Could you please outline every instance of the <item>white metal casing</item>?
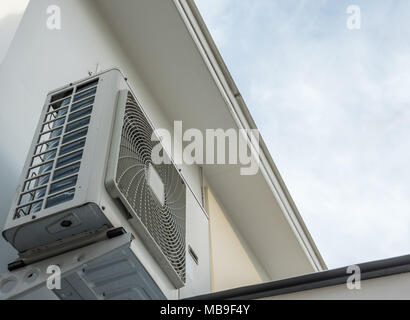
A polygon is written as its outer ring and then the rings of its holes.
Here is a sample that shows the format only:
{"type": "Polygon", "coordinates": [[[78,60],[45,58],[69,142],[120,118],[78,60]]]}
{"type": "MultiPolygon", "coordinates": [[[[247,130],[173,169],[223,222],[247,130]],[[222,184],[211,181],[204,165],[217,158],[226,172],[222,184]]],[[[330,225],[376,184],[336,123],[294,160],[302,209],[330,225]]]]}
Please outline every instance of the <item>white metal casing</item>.
{"type": "MultiPolygon", "coordinates": [[[[45,247],[73,235],[106,227],[123,227],[134,236],[141,252],[139,259],[161,289],[167,298],[176,298],[209,292],[210,283],[209,268],[209,247],[208,220],[195,202],[196,198],[191,193],[190,188],[187,188],[186,203],[187,212],[186,237],[187,264],[190,268],[185,287],[178,292],[176,284],[169,277],[144,243],[124,207],[118,200],[112,198],[105,187],[105,181],[112,136],[115,129],[115,115],[120,92],[125,90],[132,91],[122,73],[115,68],[49,93],[25,164],[16,195],[2,235],[18,250],[22,252],[35,249],[41,246],[45,247]],[[35,151],[51,98],[56,95],[98,78],[99,79],[79,171],[73,199],[49,208],[45,208],[33,214],[14,219],[21,191],[35,151]],[[188,248],[193,248],[200,258],[199,265],[193,266],[188,253],[188,248]],[[62,227],[62,221],[71,221],[71,225],[67,227],[62,227]],[[196,238],[201,235],[200,239],[196,238]]],[[[51,183],[49,180],[46,196],[47,198],[51,183]]]]}
{"type": "Polygon", "coordinates": [[[17,300],[30,298],[35,299],[87,300],[98,300],[161,299],[165,298],[150,276],[135,255],[133,243],[129,234],[122,234],[110,239],[103,239],[85,246],[32,264],[28,266],[0,276],[0,300],[17,300]],[[50,273],[48,269],[51,266],[58,266],[61,278],[61,288],[46,287],[49,281],[50,273]]]}

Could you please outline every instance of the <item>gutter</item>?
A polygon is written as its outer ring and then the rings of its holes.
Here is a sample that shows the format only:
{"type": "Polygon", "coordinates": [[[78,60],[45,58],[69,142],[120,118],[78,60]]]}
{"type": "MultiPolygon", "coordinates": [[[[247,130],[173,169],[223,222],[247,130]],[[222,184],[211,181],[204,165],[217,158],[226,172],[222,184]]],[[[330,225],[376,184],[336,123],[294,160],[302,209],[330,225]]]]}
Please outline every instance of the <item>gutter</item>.
{"type": "MultiPolygon", "coordinates": [[[[185,16],[194,32],[198,42],[200,42],[201,46],[213,69],[221,84],[227,92],[227,98],[233,97],[234,100],[232,104],[236,104],[239,108],[239,112],[233,115],[234,119],[237,118],[242,124],[243,128],[258,129],[227,67],[208,30],[204,21],[199,12],[194,0],[174,0],[178,10],[185,16]],[[244,119],[241,121],[240,116],[242,115],[244,119]],[[224,82],[227,85],[223,86],[224,82]]],[[[268,164],[267,172],[268,178],[271,183],[271,188],[275,189],[273,193],[278,193],[279,199],[282,192],[286,201],[283,204],[285,215],[290,225],[294,230],[313,267],[317,271],[327,270],[327,267],[306,226],[290,194],[274,162],[262,137],[260,136],[259,147],[268,164]],[[279,191],[275,186],[275,178],[279,186],[279,191]]]]}
{"type": "MultiPolygon", "coordinates": [[[[277,281],[242,287],[224,291],[203,295],[191,298],[188,300],[239,300],[260,299],[320,288],[346,284],[351,274],[347,272],[347,267],[309,274],[277,281]]],[[[388,259],[369,262],[356,265],[360,268],[361,274],[361,280],[368,280],[410,272],[410,255],[398,257],[388,259]]]]}

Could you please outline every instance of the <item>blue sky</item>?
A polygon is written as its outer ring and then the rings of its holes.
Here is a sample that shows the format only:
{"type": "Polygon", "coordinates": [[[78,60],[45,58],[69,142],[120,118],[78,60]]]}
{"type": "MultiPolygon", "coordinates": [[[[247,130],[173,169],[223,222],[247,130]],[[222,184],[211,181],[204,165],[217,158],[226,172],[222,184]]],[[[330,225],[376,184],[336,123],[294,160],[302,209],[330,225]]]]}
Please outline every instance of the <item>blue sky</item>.
{"type": "MultiPolygon", "coordinates": [[[[410,123],[410,1],[404,0],[195,0],[232,74],[311,233],[330,268],[410,253],[410,153],[409,149],[410,123]],[[354,31],[346,29],[347,7],[352,4],[360,6],[362,15],[362,29],[354,31]]],[[[28,0],[0,0],[0,62],[5,52],[28,0]]],[[[4,181],[17,172],[15,167],[1,173],[4,181]]],[[[8,199],[11,195],[1,194],[0,199],[8,199]]]]}
{"type": "Polygon", "coordinates": [[[410,168],[409,138],[410,134],[410,15],[410,2],[406,0],[314,0],[240,0],[195,0],[219,48],[304,219],[329,267],[334,267],[410,253],[410,168]],[[346,28],[347,7],[352,4],[361,7],[362,29],[353,31],[346,28]]]}

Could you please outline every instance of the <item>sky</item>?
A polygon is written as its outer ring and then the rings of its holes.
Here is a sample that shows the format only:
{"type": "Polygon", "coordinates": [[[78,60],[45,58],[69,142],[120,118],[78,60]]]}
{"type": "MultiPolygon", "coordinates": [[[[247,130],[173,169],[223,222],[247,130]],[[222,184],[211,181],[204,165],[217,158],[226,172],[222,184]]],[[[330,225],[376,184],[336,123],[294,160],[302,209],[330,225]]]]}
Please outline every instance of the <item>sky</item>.
{"type": "MultiPolygon", "coordinates": [[[[408,140],[410,136],[410,24],[410,1],[404,0],[195,0],[224,59],[248,106],[302,216],[329,268],[337,267],[410,253],[410,168],[410,152],[408,140]],[[345,26],[349,16],[345,11],[353,3],[361,8],[361,30],[350,30],[345,26]]],[[[28,0],[0,0],[0,63],[5,54],[28,0]]],[[[15,175],[16,168],[9,168],[0,173],[3,180],[15,175]]],[[[1,202],[11,199],[11,194],[1,194],[1,202]]]]}
{"type": "Polygon", "coordinates": [[[409,147],[410,121],[410,2],[406,0],[311,0],[195,0],[227,65],[233,76],[301,214],[327,264],[330,268],[406,254],[410,254],[410,151],[409,147]],[[358,5],[361,10],[361,30],[347,29],[348,5],[358,5]]]}

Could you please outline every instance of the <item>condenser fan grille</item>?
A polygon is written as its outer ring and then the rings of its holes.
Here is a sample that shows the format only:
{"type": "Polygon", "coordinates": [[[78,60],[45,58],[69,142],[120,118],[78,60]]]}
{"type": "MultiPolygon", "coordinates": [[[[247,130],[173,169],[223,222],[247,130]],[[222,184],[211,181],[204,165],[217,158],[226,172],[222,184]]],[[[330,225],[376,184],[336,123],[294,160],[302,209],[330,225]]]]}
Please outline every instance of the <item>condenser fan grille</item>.
{"type": "Polygon", "coordinates": [[[152,141],[153,129],[131,93],[128,93],[124,111],[116,173],[115,178],[116,186],[120,194],[119,198],[123,201],[127,208],[131,208],[134,215],[143,226],[148,235],[142,236],[149,241],[153,240],[182,282],[185,282],[185,207],[186,187],[178,171],[173,164],[153,164],[151,153],[153,148],[158,142],[152,141]],[[149,175],[156,175],[156,183],[154,177],[149,175]]]}

